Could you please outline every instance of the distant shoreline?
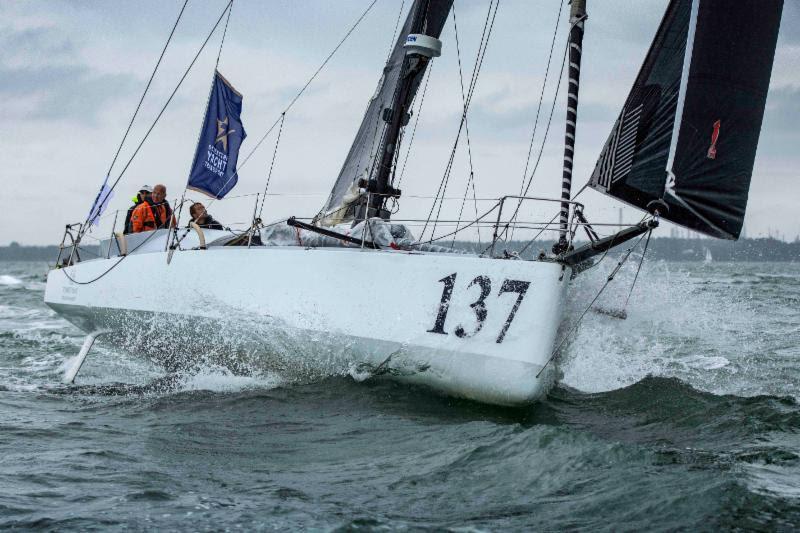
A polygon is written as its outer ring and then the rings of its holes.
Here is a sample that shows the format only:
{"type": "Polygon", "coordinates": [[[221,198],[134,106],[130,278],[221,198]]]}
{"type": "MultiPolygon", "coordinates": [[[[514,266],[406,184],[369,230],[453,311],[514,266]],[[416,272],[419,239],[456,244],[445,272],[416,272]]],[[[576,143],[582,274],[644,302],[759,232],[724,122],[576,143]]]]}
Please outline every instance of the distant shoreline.
{"type": "MultiPolygon", "coordinates": [[[[710,239],[692,239],[665,237],[654,237],[649,245],[648,258],[656,260],[685,261],[705,261],[710,256],[713,261],[770,262],[800,262],[800,241],[786,242],[769,238],[745,239],[737,241],[730,241],[710,239]]],[[[30,246],[13,243],[8,246],[0,246],[0,261],[42,261],[54,264],[58,254],[58,246],[30,246]]],[[[553,243],[549,241],[539,241],[530,247],[526,258],[542,249],[549,250],[553,243]]],[[[485,247],[472,242],[456,242],[456,248],[481,252],[485,247]]],[[[83,259],[95,258],[99,249],[95,246],[83,247],[83,259]]],[[[502,244],[498,244],[496,249],[503,250],[502,244]]],[[[518,248],[522,246],[506,246],[510,249],[518,248]]],[[[620,249],[627,249],[624,244],[620,249]]]]}

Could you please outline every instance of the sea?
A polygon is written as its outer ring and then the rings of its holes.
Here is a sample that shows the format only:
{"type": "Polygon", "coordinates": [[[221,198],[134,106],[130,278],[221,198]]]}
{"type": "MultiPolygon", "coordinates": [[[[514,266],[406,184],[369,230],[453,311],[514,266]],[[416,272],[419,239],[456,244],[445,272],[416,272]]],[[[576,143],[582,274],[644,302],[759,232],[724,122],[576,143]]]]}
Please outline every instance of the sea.
{"type": "Polygon", "coordinates": [[[45,263],[0,262],[0,529],[217,531],[240,530],[390,531],[397,530],[500,531],[694,531],[727,530],[788,531],[800,529],[800,263],[645,262],[634,286],[636,260],[629,261],[578,323],[617,261],[613,258],[575,278],[561,335],[568,335],[556,358],[561,379],[545,400],[521,409],[500,408],[442,396],[433,392],[380,379],[357,379],[345,372],[322,375],[313,371],[236,376],[223,368],[195,368],[191,373],[170,375],[137,356],[98,342],[73,386],[62,385],[61,378],[82,344],[81,332],[43,305],[45,263]],[[625,320],[597,310],[621,310],[630,292],[625,320]]]}

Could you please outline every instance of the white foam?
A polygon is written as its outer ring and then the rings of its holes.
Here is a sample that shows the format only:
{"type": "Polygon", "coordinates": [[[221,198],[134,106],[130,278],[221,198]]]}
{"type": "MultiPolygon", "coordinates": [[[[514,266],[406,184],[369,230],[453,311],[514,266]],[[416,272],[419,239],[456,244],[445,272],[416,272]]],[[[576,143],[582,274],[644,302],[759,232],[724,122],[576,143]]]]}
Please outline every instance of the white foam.
{"type": "Polygon", "coordinates": [[[236,376],[223,367],[202,369],[201,372],[185,376],[178,382],[178,391],[237,392],[256,389],[274,389],[283,384],[284,380],[276,374],[261,374],[254,376],[236,376]]]}
{"type": "Polygon", "coordinates": [[[777,495],[795,500],[800,500],[800,483],[798,483],[798,467],[794,465],[787,466],[783,465],[759,464],[743,464],[743,469],[748,475],[746,479],[748,484],[753,490],[770,495],[777,495]]]}
{"type": "Polygon", "coordinates": [[[703,370],[716,370],[727,366],[731,363],[727,358],[720,356],[714,356],[710,357],[704,356],[698,356],[687,359],[685,362],[688,367],[703,370]]]}
{"type": "Polygon", "coordinates": [[[0,275],[0,285],[13,286],[22,284],[22,280],[10,275],[2,274],[4,275],[0,275]]]}
{"type": "Polygon", "coordinates": [[[355,364],[351,362],[347,373],[351,378],[357,382],[363,382],[372,377],[373,373],[368,370],[360,365],[355,364]]]}
{"type": "MultiPolygon", "coordinates": [[[[591,312],[587,313],[579,327],[560,354],[560,362],[565,384],[587,392],[601,392],[631,385],[649,375],[678,378],[699,389],[717,393],[768,393],[766,387],[756,386],[739,369],[758,348],[750,339],[757,340],[763,317],[747,298],[746,292],[718,283],[725,273],[691,270],[697,267],[664,263],[645,263],[627,309],[627,321],[591,312]]],[[[567,309],[566,322],[572,324],[604,283],[612,264],[603,265],[576,279],[567,309]]],[[[621,308],[624,304],[637,264],[629,261],[599,300],[598,305],[607,308],[621,308]]]]}

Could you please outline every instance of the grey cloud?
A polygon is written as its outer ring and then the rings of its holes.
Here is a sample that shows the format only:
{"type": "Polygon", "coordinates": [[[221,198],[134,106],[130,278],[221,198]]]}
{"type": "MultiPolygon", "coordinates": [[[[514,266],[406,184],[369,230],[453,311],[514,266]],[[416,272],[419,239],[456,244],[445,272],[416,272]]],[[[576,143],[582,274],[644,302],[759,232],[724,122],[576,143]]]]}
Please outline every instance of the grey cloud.
{"type": "Polygon", "coordinates": [[[131,92],[137,80],[133,76],[98,74],[83,66],[64,65],[20,68],[0,68],[0,77],[4,80],[0,88],[0,97],[4,102],[4,112],[13,119],[39,119],[44,120],[77,119],[87,122],[95,121],[106,105],[118,98],[131,92]],[[35,104],[33,108],[13,106],[14,98],[33,97],[35,104]]]}
{"type": "Polygon", "coordinates": [[[60,60],[69,60],[75,52],[76,48],[73,42],[57,33],[56,29],[49,27],[37,27],[14,31],[6,31],[0,34],[0,46],[4,51],[5,62],[12,61],[20,57],[28,59],[35,55],[40,59],[50,62],[60,60]]]}
{"type": "Polygon", "coordinates": [[[119,97],[127,94],[134,88],[137,81],[133,75],[119,75],[101,74],[77,62],[76,45],[52,27],[39,27],[15,31],[6,31],[0,41],[0,46],[4,51],[4,59],[0,59],[0,97],[7,117],[18,119],[36,119],[47,120],[74,119],[92,123],[108,103],[119,97]]]}

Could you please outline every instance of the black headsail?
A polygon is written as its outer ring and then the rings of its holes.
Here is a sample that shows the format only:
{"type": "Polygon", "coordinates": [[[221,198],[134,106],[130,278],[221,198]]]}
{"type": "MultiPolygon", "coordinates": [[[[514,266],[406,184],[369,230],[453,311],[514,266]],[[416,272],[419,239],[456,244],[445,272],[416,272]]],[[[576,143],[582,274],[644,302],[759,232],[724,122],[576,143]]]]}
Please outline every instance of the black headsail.
{"type": "Polygon", "coordinates": [[[662,218],[715,237],[738,239],[743,222],[754,161],[766,102],[784,0],[672,0],[663,19],[633,88],[599,159],[590,181],[590,186],[635,206],[645,208],[655,200],[662,200],[669,209],[659,209],[662,218]]]}
{"type": "Polygon", "coordinates": [[[438,39],[451,9],[453,0],[415,0],[386,64],[375,94],[372,98],[352,146],[326,203],[317,219],[318,223],[327,224],[350,220],[364,215],[357,212],[364,208],[366,199],[358,196],[358,184],[361,179],[371,194],[369,217],[379,214],[387,194],[395,192],[391,189],[392,169],[401,130],[408,121],[408,113],[430,59],[423,55],[410,53],[407,44],[410,35],[426,35],[438,39]]]}

